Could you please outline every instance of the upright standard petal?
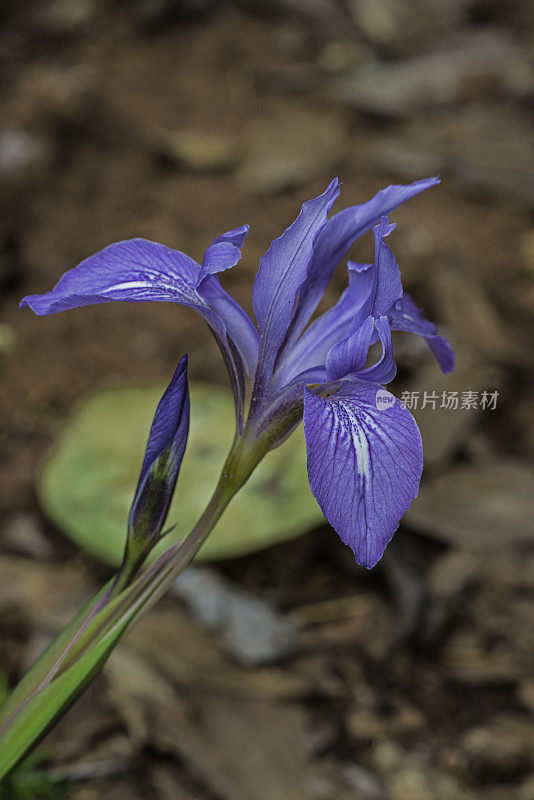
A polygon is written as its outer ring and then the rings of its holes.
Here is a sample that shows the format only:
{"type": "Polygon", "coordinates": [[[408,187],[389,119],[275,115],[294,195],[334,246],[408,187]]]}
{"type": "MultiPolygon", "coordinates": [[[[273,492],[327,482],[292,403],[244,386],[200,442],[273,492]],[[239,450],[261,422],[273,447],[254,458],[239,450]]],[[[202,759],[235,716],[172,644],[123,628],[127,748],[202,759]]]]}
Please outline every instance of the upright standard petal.
{"type": "Polygon", "coordinates": [[[439,335],[436,326],[425,318],[422,310],[418,308],[409,295],[405,293],[402,298],[398,300],[393,309],[389,314],[391,327],[394,330],[406,331],[418,334],[426,339],[441,368],[444,373],[453,372],[455,365],[455,353],[447,339],[439,335]]]}
{"type": "Polygon", "coordinates": [[[138,484],[130,512],[128,525],[131,536],[136,542],[148,546],[159,536],[165,522],[176,484],[188,437],[190,405],[187,381],[187,355],[180,362],[170,383],[158,404],[152,424],[142,465],[138,484]]]}
{"type": "Polygon", "coordinates": [[[386,215],[415,195],[439,183],[439,178],[431,178],[417,181],[407,185],[392,185],[380,191],[370,200],[365,203],[345,209],[332,217],[317,236],[312,260],[309,266],[307,280],[299,294],[298,302],[284,348],[290,349],[306,325],[322,297],[335,268],[340,262],[357,239],[376,224],[382,216],[386,215]]]}
{"type": "Polygon", "coordinates": [[[304,422],[310,486],[326,518],[335,529],[344,543],[351,547],[358,563],[370,568],[376,564],[399,524],[401,518],[417,495],[423,464],[421,437],[414,419],[402,403],[379,385],[357,380],[345,381],[337,393],[327,398],[320,397],[306,389],[304,403],[304,422]]]}
{"type": "Polygon", "coordinates": [[[385,314],[391,309],[395,302],[402,297],[403,291],[400,270],[391,250],[385,240],[395,228],[395,224],[390,224],[388,219],[385,215],[373,229],[375,241],[375,286],[372,306],[369,312],[376,317],[385,314]]]}
{"type": "Polygon", "coordinates": [[[270,381],[276,357],[290,323],[299,290],[306,278],[308,266],[314,250],[314,243],[318,234],[326,223],[328,213],[339,194],[338,182],[335,178],[322,195],[304,203],[296,220],[279,238],[274,240],[265,255],[261,258],[253,289],[253,306],[261,336],[260,353],[256,392],[261,392],[270,381]]]}

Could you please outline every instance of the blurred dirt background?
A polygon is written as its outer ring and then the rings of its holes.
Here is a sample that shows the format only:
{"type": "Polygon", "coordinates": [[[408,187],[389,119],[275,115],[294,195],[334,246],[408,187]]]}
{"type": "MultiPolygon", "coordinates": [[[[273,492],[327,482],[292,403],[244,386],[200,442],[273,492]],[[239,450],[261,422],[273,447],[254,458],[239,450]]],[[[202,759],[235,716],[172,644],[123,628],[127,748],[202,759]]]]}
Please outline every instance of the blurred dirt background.
{"type": "MultiPolygon", "coordinates": [[[[224,2],[215,0],[3,0],[1,18],[0,218],[0,683],[11,686],[61,624],[110,573],[71,546],[41,515],[33,490],[33,471],[74,403],[92,388],[145,378],[167,380],[181,352],[189,351],[192,377],[224,383],[224,366],[208,331],[192,313],[165,304],[100,306],[44,319],[17,310],[21,295],[50,288],[63,271],[112,241],[137,235],[153,238],[198,257],[215,235],[247,222],[252,226],[241,264],[223,277],[225,284],[247,308],[258,257],[294,216],[303,201],[321,191],[335,173],[343,180],[341,207],[365,200],[380,187],[440,172],[442,187],[418,197],[392,215],[399,225],[391,240],[407,287],[452,340],[458,354],[458,371],[444,379],[423,344],[398,338],[400,368],[394,391],[499,391],[496,410],[415,409],[427,454],[422,492],[380,565],[371,574],[359,568],[327,525],[290,544],[213,567],[193,570],[124,640],[102,675],[40,748],[40,755],[5,797],[68,797],[74,800],[532,800],[534,796],[533,656],[534,492],[533,314],[534,310],[534,10],[529,0],[297,0],[224,2]]],[[[366,261],[372,253],[370,236],[356,246],[353,258],[366,261]]],[[[330,300],[345,283],[340,269],[330,300]]]]}

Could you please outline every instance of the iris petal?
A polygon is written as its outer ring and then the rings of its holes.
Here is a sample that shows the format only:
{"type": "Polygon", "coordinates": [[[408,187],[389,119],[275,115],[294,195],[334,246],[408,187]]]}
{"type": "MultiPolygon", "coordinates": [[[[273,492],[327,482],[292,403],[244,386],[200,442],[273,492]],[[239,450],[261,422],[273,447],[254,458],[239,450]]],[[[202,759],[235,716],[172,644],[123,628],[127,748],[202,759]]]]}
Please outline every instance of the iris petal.
{"type": "Polygon", "coordinates": [[[304,421],[310,486],[325,516],[345,544],[351,547],[358,563],[370,568],[377,563],[398,526],[401,518],[417,495],[423,465],[421,437],[414,419],[402,403],[377,384],[354,380],[343,383],[342,388],[331,397],[323,398],[306,389],[304,403],[304,421]]]}
{"type": "Polygon", "coordinates": [[[144,239],[133,239],[112,244],[84,261],[66,273],[49,293],[24,297],[20,307],[28,306],[40,316],[89,305],[113,301],[133,302],[156,301],[174,302],[193,308],[203,316],[212,330],[222,351],[229,370],[236,401],[238,420],[242,419],[244,395],[241,358],[249,374],[254,372],[259,343],[259,335],[248,315],[222,288],[216,275],[208,275],[198,287],[201,267],[186,254],[144,239]]]}
{"type": "Polygon", "coordinates": [[[388,313],[396,301],[402,297],[403,291],[400,270],[391,250],[385,240],[395,228],[395,224],[390,224],[387,217],[382,217],[379,224],[373,228],[375,240],[375,293],[371,313],[376,317],[388,313]]]}
{"type": "Polygon", "coordinates": [[[198,278],[198,285],[202,282],[207,275],[217,273],[225,270],[236,265],[239,261],[241,257],[241,248],[245,238],[249,231],[249,226],[245,225],[223,234],[215,239],[211,245],[207,249],[204,254],[202,266],[198,278]]]}
{"type": "Polygon", "coordinates": [[[360,370],[357,377],[369,381],[382,384],[386,384],[393,380],[396,374],[397,369],[394,357],[390,325],[387,316],[382,316],[377,320],[375,320],[375,326],[382,345],[382,353],[378,362],[371,366],[364,369],[360,370]]]}
{"type": "Polygon", "coordinates": [[[44,294],[25,297],[21,303],[21,307],[28,306],[39,315],[46,315],[80,307],[114,300],[128,302],[159,301],[172,301],[195,307],[203,305],[203,301],[195,289],[200,268],[196,262],[184,253],[144,239],[132,239],[110,245],[66,272],[52,290],[44,294]]]}
{"type": "Polygon", "coordinates": [[[371,294],[374,287],[374,264],[359,264],[348,261],[348,270],[349,284],[334,307],[325,312],[314,321],[290,350],[285,349],[275,372],[275,385],[280,386],[294,380],[294,376],[316,364],[325,363],[328,352],[336,344],[348,336],[357,325],[363,322],[368,315],[372,299],[371,294]]]}
{"type": "Polygon", "coordinates": [[[324,226],[333,203],[339,194],[338,182],[335,178],[322,195],[304,203],[296,220],[280,237],[274,240],[265,255],[261,258],[253,289],[253,306],[262,339],[261,343],[257,395],[261,393],[270,381],[276,358],[291,320],[298,291],[306,278],[308,266],[314,252],[314,243],[318,233],[324,226]]]}
{"type": "Polygon", "coordinates": [[[297,305],[285,347],[291,348],[306,325],[322,297],[336,267],[357,239],[376,224],[380,219],[408,200],[426,189],[439,184],[439,178],[430,178],[417,181],[407,185],[392,185],[380,191],[370,200],[362,204],[345,209],[332,217],[318,235],[315,243],[313,257],[310,263],[306,282],[300,291],[297,305]]]}
{"type": "Polygon", "coordinates": [[[222,234],[214,240],[212,244],[215,245],[221,242],[228,242],[239,248],[243,247],[244,241],[250,230],[250,226],[246,224],[237,228],[222,234]]]}
{"type": "Polygon", "coordinates": [[[369,316],[352,334],[331,348],[326,359],[326,372],[328,380],[335,380],[360,371],[365,365],[375,325],[373,317],[369,316]]]}
{"type": "Polygon", "coordinates": [[[397,330],[411,332],[420,335],[426,339],[444,373],[449,373],[453,371],[455,366],[455,353],[447,339],[439,335],[436,326],[425,318],[422,310],[418,308],[409,295],[405,293],[402,298],[398,301],[389,316],[392,330],[397,330]]]}

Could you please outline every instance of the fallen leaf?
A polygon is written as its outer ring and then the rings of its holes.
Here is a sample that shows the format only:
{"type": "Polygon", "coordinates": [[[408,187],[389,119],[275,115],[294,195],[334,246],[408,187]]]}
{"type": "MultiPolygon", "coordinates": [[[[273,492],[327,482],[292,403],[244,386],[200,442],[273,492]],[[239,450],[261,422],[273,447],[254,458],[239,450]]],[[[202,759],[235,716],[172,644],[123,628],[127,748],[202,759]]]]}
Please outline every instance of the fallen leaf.
{"type": "Polygon", "coordinates": [[[124,640],[133,649],[159,668],[172,683],[182,687],[199,688],[235,696],[246,696],[254,698],[288,698],[301,696],[311,690],[313,684],[308,677],[293,670],[272,667],[250,670],[235,665],[217,646],[212,637],[200,630],[178,606],[172,606],[153,609],[147,617],[141,619],[132,630],[127,633],[124,640]]]}
{"type": "Polygon", "coordinates": [[[154,732],[155,741],[158,746],[179,754],[187,763],[190,769],[224,800],[309,800],[308,788],[313,776],[306,751],[302,714],[296,709],[259,700],[230,698],[203,693],[193,698],[189,693],[187,706],[159,709],[154,732]]]}
{"type": "Polygon", "coordinates": [[[493,463],[461,465],[430,482],[422,484],[417,500],[405,517],[406,522],[422,532],[466,549],[485,551],[504,549],[534,541],[534,471],[528,464],[509,460],[493,463]]]}

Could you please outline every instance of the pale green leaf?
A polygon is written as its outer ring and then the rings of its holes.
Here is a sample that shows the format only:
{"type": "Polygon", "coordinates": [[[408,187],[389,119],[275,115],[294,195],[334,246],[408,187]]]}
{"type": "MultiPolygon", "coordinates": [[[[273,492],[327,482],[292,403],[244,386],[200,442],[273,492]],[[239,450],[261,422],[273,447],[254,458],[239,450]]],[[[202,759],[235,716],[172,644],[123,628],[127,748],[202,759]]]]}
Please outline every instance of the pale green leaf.
{"type": "MultiPolygon", "coordinates": [[[[90,397],[74,414],[57,441],[55,450],[43,465],[38,482],[38,491],[43,508],[51,520],[76,544],[107,563],[118,565],[121,561],[126,532],[126,521],[135,488],[152,417],[164,386],[129,386],[100,392],[90,397]]],[[[321,522],[322,515],[308,487],[304,439],[301,425],[282,446],[269,453],[234,500],[200,551],[199,560],[223,559],[247,553],[299,535],[321,522]]],[[[168,517],[168,526],[176,524],[176,528],[165,541],[165,545],[188,534],[208,502],[231,444],[234,428],[233,398],[227,390],[207,384],[191,384],[191,430],[175,498],[168,517]]]]}

